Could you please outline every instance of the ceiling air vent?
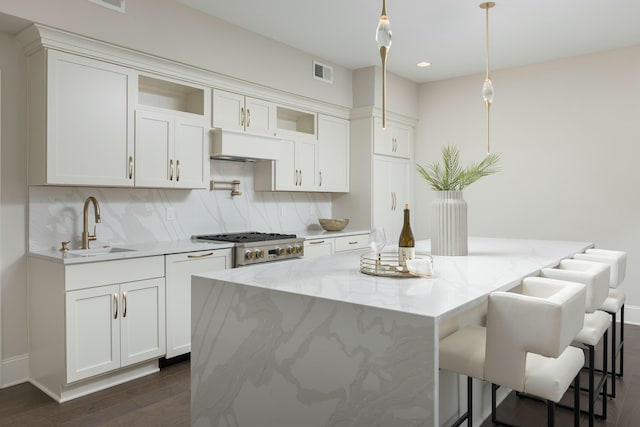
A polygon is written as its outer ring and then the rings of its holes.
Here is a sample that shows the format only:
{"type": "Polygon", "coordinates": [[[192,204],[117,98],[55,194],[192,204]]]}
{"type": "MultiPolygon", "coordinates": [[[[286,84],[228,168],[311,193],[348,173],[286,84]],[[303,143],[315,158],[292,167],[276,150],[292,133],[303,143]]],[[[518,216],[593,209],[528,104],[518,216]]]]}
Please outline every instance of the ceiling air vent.
{"type": "Polygon", "coordinates": [[[313,61],[313,78],[324,81],[329,83],[333,83],[333,68],[329,66],[313,61]]]}
{"type": "Polygon", "coordinates": [[[99,5],[104,7],[124,13],[125,11],[125,0],[88,0],[88,1],[99,5]]]}

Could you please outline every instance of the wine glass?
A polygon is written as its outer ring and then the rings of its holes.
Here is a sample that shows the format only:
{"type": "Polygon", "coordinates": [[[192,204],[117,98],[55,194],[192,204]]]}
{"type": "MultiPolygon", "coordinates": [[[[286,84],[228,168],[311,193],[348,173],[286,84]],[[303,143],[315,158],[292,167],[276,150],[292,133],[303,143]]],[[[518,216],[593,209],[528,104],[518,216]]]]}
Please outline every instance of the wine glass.
{"type": "Polygon", "coordinates": [[[371,229],[369,237],[369,245],[374,253],[375,253],[377,258],[380,259],[380,253],[386,244],[386,237],[385,233],[384,228],[380,227],[375,227],[371,229]]]}

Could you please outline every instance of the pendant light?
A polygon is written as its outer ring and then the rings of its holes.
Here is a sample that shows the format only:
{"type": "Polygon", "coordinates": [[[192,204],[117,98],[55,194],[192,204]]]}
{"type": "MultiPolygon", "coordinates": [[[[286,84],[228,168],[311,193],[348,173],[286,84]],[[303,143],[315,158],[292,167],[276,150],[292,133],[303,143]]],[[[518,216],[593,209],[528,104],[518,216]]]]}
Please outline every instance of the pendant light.
{"type": "Polygon", "coordinates": [[[495,7],[495,2],[483,2],[478,6],[486,11],[486,73],[485,80],[482,87],[482,96],[485,102],[487,123],[487,154],[490,154],[490,110],[494,94],[494,90],[492,82],[490,78],[490,67],[489,44],[489,9],[495,7]]]}
{"type": "Polygon", "coordinates": [[[386,65],[388,53],[392,42],[392,33],[386,10],[386,0],[383,0],[382,6],[382,10],[376,32],[376,41],[379,48],[382,64],[382,128],[386,129],[386,65]]]}

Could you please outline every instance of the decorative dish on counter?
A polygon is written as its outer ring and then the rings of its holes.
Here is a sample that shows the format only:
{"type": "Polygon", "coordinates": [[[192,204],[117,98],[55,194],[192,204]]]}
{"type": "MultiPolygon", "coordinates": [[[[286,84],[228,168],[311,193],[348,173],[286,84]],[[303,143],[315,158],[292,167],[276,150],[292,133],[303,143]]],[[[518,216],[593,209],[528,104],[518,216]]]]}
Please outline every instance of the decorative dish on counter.
{"type": "Polygon", "coordinates": [[[322,228],[327,231],[341,231],[349,224],[349,219],[341,219],[323,218],[319,218],[319,222],[322,228]]]}

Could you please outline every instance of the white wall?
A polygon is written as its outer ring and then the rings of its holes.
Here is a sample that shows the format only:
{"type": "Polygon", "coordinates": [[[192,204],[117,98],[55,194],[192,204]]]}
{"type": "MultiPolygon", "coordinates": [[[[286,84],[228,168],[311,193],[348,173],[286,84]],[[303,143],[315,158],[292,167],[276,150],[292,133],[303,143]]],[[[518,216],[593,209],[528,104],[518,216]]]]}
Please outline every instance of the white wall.
{"type": "MultiPolygon", "coordinates": [[[[640,192],[636,186],[640,183],[640,101],[640,46],[556,61],[520,68],[492,72],[492,78],[496,92],[492,109],[492,150],[502,153],[503,172],[483,179],[465,190],[469,212],[469,231],[471,235],[590,241],[600,247],[628,251],[627,277],[621,288],[627,293],[627,320],[640,323],[640,268],[638,263],[640,234],[640,192]]],[[[447,144],[458,144],[464,163],[481,159],[485,152],[486,134],[484,106],[481,97],[482,75],[424,84],[420,91],[420,122],[416,131],[416,162],[424,165],[440,158],[440,148],[447,144]]],[[[415,230],[417,239],[429,237],[434,194],[418,175],[416,185],[416,203],[415,230]]]]}
{"type": "Polygon", "coordinates": [[[0,181],[0,233],[2,237],[0,244],[0,283],[1,322],[2,352],[0,359],[3,373],[2,384],[6,385],[23,380],[20,373],[26,368],[28,347],[27,336],[27,312],[26,308],[27,290],[26,267],[27,234],[26,227],[27,191],[26,176],[26,130],[27,126],[26,111],[26,60],[22,51],[22,47],[15,39],[0,32],[0,68],[2,68],[2,91],[1,103],[2,121],[0,181]]]}
{"type": "Polygon", "coordinates": [[[247,81],[342,106],[351,107],[351,71],[288,46],[263,37],[202,13],[171,0],[138,0],[126,2],[126,14],[108,9],[85,0],[30,0],[26,1],[5,1],[0,3],[0,12],[111,43],[192,65],[247,81]],[[313,78],[311,61],[315,59],[333,67],[333,85],[313,78]]]}

